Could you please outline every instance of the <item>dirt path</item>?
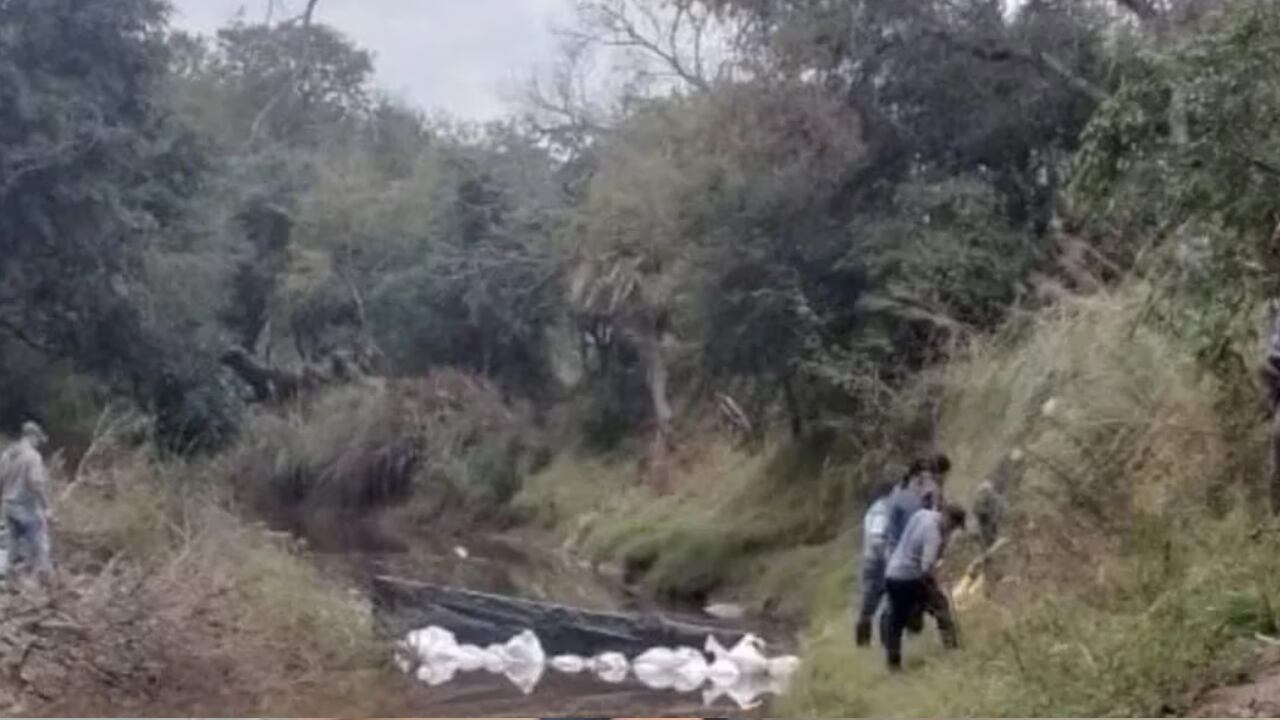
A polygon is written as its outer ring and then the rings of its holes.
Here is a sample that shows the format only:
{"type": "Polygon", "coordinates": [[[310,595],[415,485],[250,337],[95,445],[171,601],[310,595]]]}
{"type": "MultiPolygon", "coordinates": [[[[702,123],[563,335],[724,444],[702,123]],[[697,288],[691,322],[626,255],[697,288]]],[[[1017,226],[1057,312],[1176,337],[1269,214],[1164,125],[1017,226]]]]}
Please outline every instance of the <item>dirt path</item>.
{"type": "Polygon", "coordinates": [[[1259,653],[1253,664],[1254,670],[1239,675],[1234,681],[1203,693],[1192,703],[1189,710],[1180,714],[1190,717],[1241,718],[1280,717],[1280,648],[1269,648],[1259,653]]]}

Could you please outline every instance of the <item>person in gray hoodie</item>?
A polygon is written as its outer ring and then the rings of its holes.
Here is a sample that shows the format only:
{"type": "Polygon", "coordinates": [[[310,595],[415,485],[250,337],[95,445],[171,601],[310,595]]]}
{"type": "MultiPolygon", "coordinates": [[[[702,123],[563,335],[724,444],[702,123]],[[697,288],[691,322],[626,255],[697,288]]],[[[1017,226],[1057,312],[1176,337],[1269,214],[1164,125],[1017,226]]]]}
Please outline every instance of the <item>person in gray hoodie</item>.
{"type": "Polygon", "coordinates": [[[904,631],[926,612],[936,619],[944,646],[951,648],[958,647],[958,640],[949,602],[938,583],[935,574],[952,533],[966,525],[966,513],[961,507],[947,505],[941,511],[927,508],[914,512],[889,560],[886,571],[886,594],[888,598],[888,610],[881,618],[881,637],[886,653],[889,668],[894,671],[901,669],[902,655],[902,639],[904,631]]]}

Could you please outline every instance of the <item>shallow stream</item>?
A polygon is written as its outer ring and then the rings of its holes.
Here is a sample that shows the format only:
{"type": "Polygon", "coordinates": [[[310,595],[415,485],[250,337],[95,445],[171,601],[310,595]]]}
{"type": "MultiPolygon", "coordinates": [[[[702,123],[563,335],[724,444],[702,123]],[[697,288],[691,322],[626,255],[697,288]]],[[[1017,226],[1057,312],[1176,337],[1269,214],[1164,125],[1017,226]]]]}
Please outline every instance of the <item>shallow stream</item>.
{"type": "MultiPolygon", "coordinates": [[[[323,566],[369,583],[380,574],[526,599],[560,603],[586,609],[674,615],[713,624],[717,621],[690,608],[672,608],[629,592],[616,573],[602,572],[531,536],[492,534],[399,540],[375,521],[339,522],[276,523],[306,540],[313,557],[323,566]]],[[[763,717],[768,713],[771,696],[767,684],[743,682],[717,692],[709,683],[687,692],[645,686],[630,672],[620,682],[609,682],[588,672],[568,676],[548,667],[533,681],[480,671],[445,673],[429,684],[408,673],[400,681],[412,705],[405,710],[422,717],[519,716],[704,717],[708,716],[763,717]]],[[[794,644],[781,629],[746,619],[737,624],[769,639],[772,654],[794,644]]],[[[591,653],[608,652],[616,648],[590,648],[591,653]]]]}

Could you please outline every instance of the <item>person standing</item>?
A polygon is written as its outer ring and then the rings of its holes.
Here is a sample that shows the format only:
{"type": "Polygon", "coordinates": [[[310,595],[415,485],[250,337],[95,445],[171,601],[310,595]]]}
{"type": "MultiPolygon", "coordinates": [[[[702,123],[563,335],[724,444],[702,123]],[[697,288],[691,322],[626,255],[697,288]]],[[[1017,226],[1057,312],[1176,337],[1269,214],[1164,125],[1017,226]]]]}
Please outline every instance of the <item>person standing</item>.
{"type": "Polygon", "coordinates": [[[947,455],[940,453],[925,461],[926,471],[918,475],[916,491],[920,497],[922,506],[934,509],[940,509],[944,504],[943,487],[949,475],[951,468],[951,461],[947,455]]]}
{"type": "Polygon", "coordinates": [[[889,504],[889,519],[887,543],[887,551],[891,554],[896,547],[905,530],[908,523],[915,512],[922,508],[939,509],[943,503],[943,492],[942,487],[951,469],[951,462],[945,454],[940,454],[927,459],[920,459],[913,461],[903,479],[890,497],[889,504]]]}
{"type": "Polygon", "coordinates": [[[891,555],[901,538],[908,522],[913,514],[922,507],[921,498],[918,489],[921,483],[920,476],[926,472],[927,463],[921,459],[912,462],[904,476],[893,490],[888,499],[888,521],[886,531],[886,556],[891,555]]]}
{"type": "Polygon", "coordinates": [[[21,439],[0,455],[0,493],[7,530],[10,576],[17,577],[30,573],[47,582],[52,574],[51,546],[49,524],[52,517],[48,474],[40,449],[48,440],[41,427],[32,421],[23,424],[21,439]]]}
{"type": "Polygon", "coordinates": [[[1275,304],[1269,332],[1263,365],[1261,371],[1266,389],[1266,401],[1270,424],[1269,431],[1271,460],[1270,477],[1270,504],[1273,513],[1280,513],[1280,304],[1275,304]]]}
{"type": "Polygon", "coordinates": [[[880,606],[884,593],[885,572],[888,559],[887,542],[891,492],[894,487],[889,483],[876,485],[872,495],[873,501],[864,516],[859,585],[860,601],[857,605],[857,616],[855,624],[855,643],[861,648],[870,644],[873,620],[880,606]]]}
{"type": "Polygon", "coordinates": [[[972,505],[973,513],[977,522],[981,546],[984,551],[991,549],[998,540],[1005,509],[1003,501],[996,489],[995,483],[991,480],[985,480],[979,486],[972,505]]]}
{"type": "Polygon", "coordinates": [[[881,637],[890,671],[900,670],[902,662],[902,640],[905,629],[924,613],[932,614],[937,622],[944,647],[958,648],[958,637],[949,602],[939,584],[935,574],[952,533],[966,525],[966,512],[960,507],[948,506],[941,510],[922,509],[913,515],[886,568],[886,594],[888,598],[888,611],[882,615],[881,637]]]}

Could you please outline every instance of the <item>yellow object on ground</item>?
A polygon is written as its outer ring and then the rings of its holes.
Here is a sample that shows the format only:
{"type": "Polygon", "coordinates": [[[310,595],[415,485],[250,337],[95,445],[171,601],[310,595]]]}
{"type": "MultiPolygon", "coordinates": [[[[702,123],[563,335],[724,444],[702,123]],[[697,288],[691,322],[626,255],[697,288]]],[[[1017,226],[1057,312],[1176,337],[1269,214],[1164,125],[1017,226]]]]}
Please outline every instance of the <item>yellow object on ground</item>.
{"type": "Polygon", "coordinates": [[[952,591],[952,597],[957,609],[963,609],[971,606],[982,597],[983,589],[985,585],[985,577],[981,574],[966,574],[954,587],[952,591]]]}

